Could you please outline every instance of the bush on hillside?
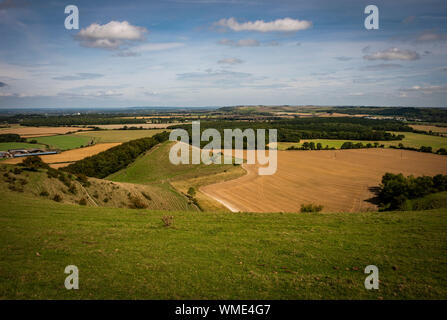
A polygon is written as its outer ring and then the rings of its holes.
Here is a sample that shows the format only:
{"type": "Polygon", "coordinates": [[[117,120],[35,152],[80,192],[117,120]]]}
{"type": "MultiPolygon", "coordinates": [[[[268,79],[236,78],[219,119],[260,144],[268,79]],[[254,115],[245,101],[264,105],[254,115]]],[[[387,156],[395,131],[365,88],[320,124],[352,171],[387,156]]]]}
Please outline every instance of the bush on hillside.
{"type": "Polygon", "coordinates": [[[63,198],[62,197],[61,195],[57,194],[55,194],[53,198],[53,200],[57,202],[61,202],[63,198]]]}
{"type": "Polygon", "coordinates": [[[134,209],[142,209],[147,208],[146,202],[145,204],[139,197],[134,196],[130,196],[129,199],[130,201],[129,208],[134,209]]]}
{"type": "Polygon", "coordinates": [[[300,212],[303,213],[318,212],[322,211],[323,207],[322,205],[308,204],[302,204],[301,207],[300,212]]]}
{"type": "Polygon", "coordinates": [[[173,225],[174,221],[174,216],[163,216],[162,219],[163,225],[166,227],[171,227],[169,226],[173,225]]]}
{"type": "Polygon", "coordinates": [[[47,164],[44,162],[42,160],[39,156],[28,156],[30,157],[26,157],[19,165],[26,168],[28,170],[32,171],[36,171],[40,168],[44,169],[48,169],[49,168],[48,164],[47,164]]]}

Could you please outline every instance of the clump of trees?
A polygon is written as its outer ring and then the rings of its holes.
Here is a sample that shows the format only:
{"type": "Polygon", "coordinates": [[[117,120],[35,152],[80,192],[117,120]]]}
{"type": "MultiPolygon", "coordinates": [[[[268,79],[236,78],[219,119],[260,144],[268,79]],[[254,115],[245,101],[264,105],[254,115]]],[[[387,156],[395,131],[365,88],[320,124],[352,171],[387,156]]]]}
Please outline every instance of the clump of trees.
{"type": "MultiPolygon", "coordinates": [[[[333,147],[329,147],[329,145],[324,146],[320,143],[315,144],[315,142],[304,142],[301,147],[298,147],[292,146],[286,149],[289,150],[334,150],[337,148],[333,147]]],[[[382,148],[385,146],[384,145],[377,142],[364,144],[361,142],[357,143],[348,141],[342,144],[341,149],[349,149],[370,148],[382,148]]]]}
{"type": "Polygon", "coordinates": [[[143,138],[129,141],[120,145],[107,150],[93,156],[91,156],[76,162],[62,169],[79,176],[81,174],[92,177],[100,178],[104,178],[109,175],[124,168],[135,160],[140,155],[161,142],[168,140],[169,136],[169,132],[162,132],[151,137],[143,138]]]}
{"type": "Polygon", "coordinates": [[[402,208],[407,200],[409,200],[423,197],[430,194],[445,191],[447,190],[447,175],[438,174],[438,175],[432,177],[428,176],[415,177],[411,175],[406,177],[402,174],[386,173],[382,178],[382,182],[379,188],[378,198],[380,202],[382,210],[398,210],[402,208]]]}
{"type": "Polygon", "coordinates": [[[431,146],[422,146],[418,148],[404,146],[402,143],[398,143],[400,144],[397,146],[390,146],[390,148],[397,149],[409,150],[414,151],[428,153],[433,153],[441,155],[447,155],[447,150],[444,148],[440,148],[437,150],[435,152],[431,146]]]}
{"type": "Polygon", "coordinates": [[[49,165],[42,161],[42,159],[38,156],[28,156],[30,157],[26,157],[19,165],[24,167],[26,169],[32,171],[36,171],[39,169],[49,169],[49,165]]]}
{"type": "Polygon", "coordinates": [[[322,205],[308,204],[302,204],[301,207],[300,212],[303,213],[319,212],[322,211],[323,207],[322,205]]]}
{"type": "MultiPolygon", "coordinates": [[[[401,134],[393,134],[387,131],[413,132],[413,129],[407,125],[395,120],[379,120],[347,117],[333,118],[323,118],[313,117],[311,118],[299,118],[287,120],[258,122],[248,121],[201,121],[200,126],[201,132],[209,128],[217,129],[220,133],[223,140],[224,135],[224,129],[239,129],[243,130],[248,129],[277,129],[277,138],[278,142],[298,142],[302,139],[328,139],[351,140],[387,141],[396,140],[402,140],[405,136],[401,134]]],[[[187,130],[191,137],[191,124],[181,124],[171,128],[181,128],[187,130]]],[[[266,131],[266,141],[268,141],[268,131],[266,131]]],[[[203,146],[208,142],[202,142],[202,148],[203,146]]]]}
{"type": "Polygon", "coordinates": [[[374,144],[370,143],[364,144],[360,142],[358,143],[348,142],[344,142],[341,147],[341,149],[351,149],[370,148],[376,148],[380,147],[383,148],[384,146],[383,144],[381,145],[380,146],[378,142],[374,142],[374,144]]]}
{"type": "Polygon", "coordinates": [[[25,138],[21,138],[20,135],[16,134],[0,134],[0,143],[5,142],[26,142],[26,140],[25,138]]]}

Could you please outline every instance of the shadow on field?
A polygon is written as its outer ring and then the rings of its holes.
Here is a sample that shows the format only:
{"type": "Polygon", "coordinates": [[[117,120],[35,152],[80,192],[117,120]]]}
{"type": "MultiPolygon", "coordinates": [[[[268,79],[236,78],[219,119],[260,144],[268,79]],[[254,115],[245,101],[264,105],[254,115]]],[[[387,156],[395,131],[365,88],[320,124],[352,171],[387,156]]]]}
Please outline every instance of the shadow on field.
{"type": "Polygon", "coordinates": [[[365,200],[365,201],[373,204],[378,206],[380,203],[378,195],[380,191],[380,188],[378,186],[374,186],[372,187],[368,187],[368,190],[374,194],[374,196],[370,198],[365,200]]]}

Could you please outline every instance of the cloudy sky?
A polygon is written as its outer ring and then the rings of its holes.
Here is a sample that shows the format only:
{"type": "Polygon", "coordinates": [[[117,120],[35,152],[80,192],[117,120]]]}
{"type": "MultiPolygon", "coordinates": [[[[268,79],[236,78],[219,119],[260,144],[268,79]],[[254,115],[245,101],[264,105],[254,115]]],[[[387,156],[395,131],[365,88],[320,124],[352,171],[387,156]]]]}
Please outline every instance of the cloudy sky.
{"type": "Polygon", "coordinates": [[[333,105],[383,105],[447,107],[447,0],[395,0],[391,1],[335,0],[236,0],[78,1],[0,0],[0,108],[39,107],[210,106],[250,104],[333,105]],[[370,3],[379,7],[379,30],[366,30],[364,26],[365,8],[370,3]],[[79,10],[79,30],[65,30],[65,6],[75,4],[79,10]]]}

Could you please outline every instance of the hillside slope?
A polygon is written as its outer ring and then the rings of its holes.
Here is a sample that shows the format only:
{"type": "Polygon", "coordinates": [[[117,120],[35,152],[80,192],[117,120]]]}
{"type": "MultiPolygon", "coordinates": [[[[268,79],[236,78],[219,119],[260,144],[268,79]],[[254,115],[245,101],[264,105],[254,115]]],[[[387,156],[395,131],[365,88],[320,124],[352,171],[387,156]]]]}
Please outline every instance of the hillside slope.
{"type": "Polygon", "coordinates": [[[2,229],[0,236],[0,299],[261,299],[447,299],[447,256],[445,252],[447,240],[447,210],[416,212],[309,214],[170,212],[174,223],[169,227],[164,226],[161,219],[167,212],[79,206],[60,203],[6,190],[0,202],[0,218],[2,229]],[[380,271],[380,290],[364,290],[364,268],[371,264],[378,266],[380,271]],[[64,285],[64,268],[68,265],[77,265],[80,273],[80,290],[65,290],[64,285]]]}
{"type": "Polygon", "coordinates": [[[167,141],[147,152],[126,168],[110,175],[106,179],[111,181],[120,182],[125,182],[146,185],[156,185],[172,191],[177,191],[182,194],[186,194],[190,188],[193,188],[195,193],[194,197],[197,201],[199,206],[205,210],[228,210],[216,201],[201,193],[199,188],[204,185],[230,180],[246,174],[246,171],[239,166],[229,165],[203,165],[205,164],[195,165],[191,164],[187,165],[172,165],[169,159],[169,152],[173,142],[167,141]]]}
{"type": "Polygon", "coordinates": [[[113,182],[100,179],[88,178],[88,184],[81,183],[74,175],[66,173],[58,172],[66,177],[65,184],[58,175],[51,178],[47,170],[41,169],[37,172],[19,169],[22,167],[9,165],[0,165],[0,192],[12,191],[7,195],[12,199],[20,198],[21,194],[42,199],[53,199],[58,195],[58,201],[63,203],[76,204],[82,203],[88,206],[96,206],[126,208],[132,208],[136,207],[157,210],[191,210],[196,211],[197,209],[194,205],[190,204],[187,198],[160,186],[154,185],[141,185],[126,183],[113,182]]]}

